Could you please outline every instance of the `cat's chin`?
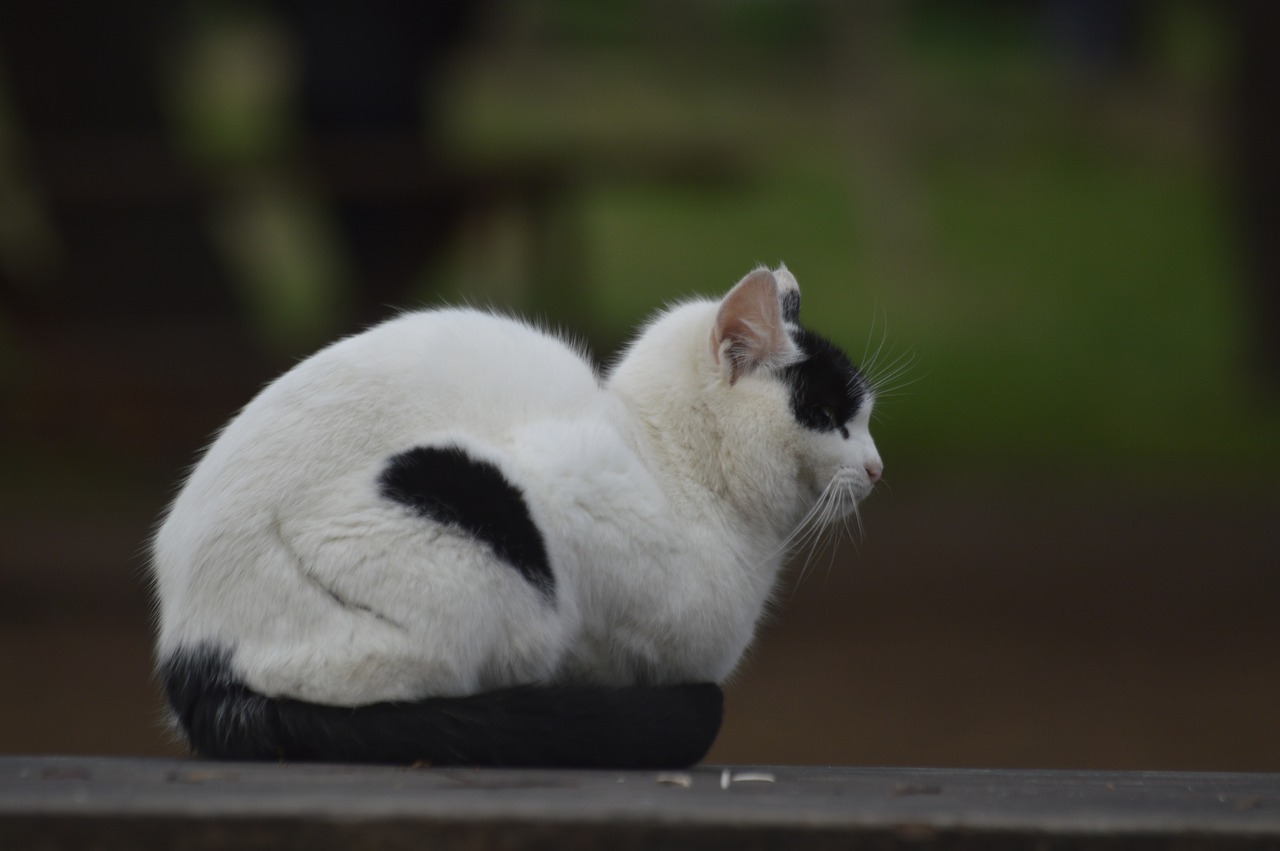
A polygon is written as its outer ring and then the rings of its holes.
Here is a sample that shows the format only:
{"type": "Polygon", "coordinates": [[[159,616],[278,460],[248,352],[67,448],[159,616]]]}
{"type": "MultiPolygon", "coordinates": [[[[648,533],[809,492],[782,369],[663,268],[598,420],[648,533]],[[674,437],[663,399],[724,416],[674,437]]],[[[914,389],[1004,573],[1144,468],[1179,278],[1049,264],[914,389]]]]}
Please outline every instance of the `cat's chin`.
{"type": "Polygon", "coordinates": [[[825,491],[825,498],[830,499],[840,516],[846,516],[854,512],[859,504],[870,495],[875,483],[853,466],[842,466],[837,469],[825,491]]]}

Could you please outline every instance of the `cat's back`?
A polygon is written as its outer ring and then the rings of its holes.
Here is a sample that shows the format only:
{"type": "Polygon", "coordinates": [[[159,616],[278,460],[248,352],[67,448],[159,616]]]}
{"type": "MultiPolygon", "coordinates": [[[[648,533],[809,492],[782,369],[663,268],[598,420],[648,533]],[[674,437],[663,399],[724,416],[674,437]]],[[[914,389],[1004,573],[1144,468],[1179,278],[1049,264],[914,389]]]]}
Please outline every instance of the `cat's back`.
{"type": "Polygon", "coordinates": [[[433,395],[432,408],[446,404],[457,412],[459,403],[471,399],[480,408],[499,398],[521,405],[538,405],[540,400],[553,400],[595,389],[599,382],[585,355],[557,336],[513,318],[472,309],[441,309],[406,313],[321,350],[277,381],[278,392],[284,394],[301,387],[313,392],[328,384],[333,392],[402,400],[419,393],[447,393],[443,399],[433,395]]]}
{"type": "Polygon", "coordinates": [[[406,313],[322,349],[272,382],[229,423],[193,472],[186,489],[192,495],[206,492],[275,492],[282,482],[321,482],[383,462],[388,455],[456,434],[501,444],[512,431],[533,420],[589,416],[602,392],[591,362],[566,341],[516,319],[470,309],[443,309],[406,313]]]}
{"type": "Polygon", "coordinates": [[[325,421],[331,428],[350,416],[365,430],[402,427],[417,430],[439,428],[499,428],[579,403],[599,388],[598,379],[587,359],[562,339],[515,319],[471,309],[445,309],[407,313],[323,349],[275,381],[245,411],[260,407],[277,419],[328,413],[325,421]]]}

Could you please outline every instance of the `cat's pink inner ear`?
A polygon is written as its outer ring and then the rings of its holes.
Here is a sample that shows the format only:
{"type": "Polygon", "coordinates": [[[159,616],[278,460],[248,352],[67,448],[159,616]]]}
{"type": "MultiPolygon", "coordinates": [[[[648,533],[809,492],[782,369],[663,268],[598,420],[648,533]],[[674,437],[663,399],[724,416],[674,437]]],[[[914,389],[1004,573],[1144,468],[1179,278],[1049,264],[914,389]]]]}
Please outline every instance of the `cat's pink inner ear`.
{"type": "Polygon", "coordinates": [[[728,384],[733,385],[744,375],[763,365],[782,365],[787,361],[794,347],[789,338],[782,321],[777,280],[769,270],[760,267],[747,275],[727,294],[720,304],[711,338],[712,354],[728,384]]]}

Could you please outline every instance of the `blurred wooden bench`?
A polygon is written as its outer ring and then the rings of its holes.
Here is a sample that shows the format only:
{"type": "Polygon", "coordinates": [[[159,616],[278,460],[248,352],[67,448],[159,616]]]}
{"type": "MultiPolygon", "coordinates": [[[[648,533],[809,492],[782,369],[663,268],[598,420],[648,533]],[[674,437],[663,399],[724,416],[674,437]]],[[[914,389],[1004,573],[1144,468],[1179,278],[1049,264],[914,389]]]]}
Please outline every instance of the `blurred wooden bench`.
{"type": "Polygon", "coordinates": [[[359,766],[242,764],[157,759],[0,756],[0,849],[304,848],[319,851],[329,848],[675,849],[978,848],[1280,848],[1280,774],[1170,773],[783,767],[705,767],[671,773],[395,768],[359,766]]]}

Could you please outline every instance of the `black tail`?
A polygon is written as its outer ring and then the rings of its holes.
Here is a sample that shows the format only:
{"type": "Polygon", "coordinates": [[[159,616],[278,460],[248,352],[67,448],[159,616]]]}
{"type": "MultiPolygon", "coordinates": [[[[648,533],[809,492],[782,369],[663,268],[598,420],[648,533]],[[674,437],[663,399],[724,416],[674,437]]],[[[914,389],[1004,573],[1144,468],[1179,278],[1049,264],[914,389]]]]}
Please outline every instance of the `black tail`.
{"type": "Polygon", "coordinates": [[[723,705],[722,691],[712,683],[656,687],[609,687],[578,685],[523,686],[459,698],[433,698],[403,703],[384,702],[355,707],[318,705],[292,699],[266,697],[247,688],[233,673],[227,652],[205,648],[172,654],[160,668],[170,705],[193,748],[202,755],[217,759],[358,762],[446,765],[609,768],[673,768],[691,765],[706,755],[720,727],[723,705]]]}

